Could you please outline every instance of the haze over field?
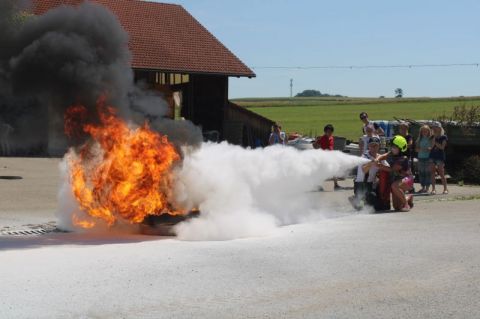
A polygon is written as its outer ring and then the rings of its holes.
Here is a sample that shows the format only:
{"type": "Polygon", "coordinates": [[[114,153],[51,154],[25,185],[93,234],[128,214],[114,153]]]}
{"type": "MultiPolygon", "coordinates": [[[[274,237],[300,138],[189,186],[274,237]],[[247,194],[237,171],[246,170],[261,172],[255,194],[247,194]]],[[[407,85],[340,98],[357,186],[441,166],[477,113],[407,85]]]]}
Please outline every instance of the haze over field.
{"type": "Polygon", "coordinates": [[[196,0],[174,0],[170,2],[181,4],[242,60],[249,67],[273,66],[278,67],[294,67],[289,69],[275,69],[253,68],[258,77],[254,79],[230,79],[230,96],[234,98],[245,97],[290,96],[290,79],[294,80],[293,94],[309,89],[317,89],[323,92],[350,96],[393,97],[395,88],[402,88],[407,96],[466,96],[479,95],[480,61],[477,54],[480,50],[478,15],[480,11],[480,2],[475,0],[402,1],[400,6],[396,1],[354,0],[331,1],[303,0],[299,1],[253,0],[238,1],[196,0]],[[308,69],[313,66],[388,66],[405,64],[404,68],[341,69],[331,68],[308,69]],[[443,67],[407,67],[411,65],[456,64],[474,64],[475,65],[443,67]],[[298,69],[298,65],[307,69],[298,69]]]}
{"type": "Polygon", "coordinates": [[[360,112],[367,112],[371,120],[392,120],[396,119],[431,120],[444,115],[449,116],[456,106],[480,106],[480,97],[466,97],[462,98],[454,97],[452,98],[395,98],[391,99],[369,98],[296,98],[292,99],[286,98],[251,98],[233,100],[238,104],[244,106],[257,113],[282,124],[282,128],[288,132],[297,132],[308,135],[314,135],[322,134],[324,125],[328,123],[333,124],[335,128],[335,135],[345,137],[356,142],[361,133],[361,123],[358,116],[360,112]]]}

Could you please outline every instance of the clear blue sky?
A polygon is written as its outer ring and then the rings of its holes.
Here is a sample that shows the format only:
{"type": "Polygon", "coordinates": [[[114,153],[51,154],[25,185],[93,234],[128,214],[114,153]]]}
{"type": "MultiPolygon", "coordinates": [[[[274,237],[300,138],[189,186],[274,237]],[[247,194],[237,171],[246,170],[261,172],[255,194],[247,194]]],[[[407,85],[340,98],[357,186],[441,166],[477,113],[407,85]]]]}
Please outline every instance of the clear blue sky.
{"type": "MultiPolygon", "coordinates": [[[[322,1],[305,0],[173,0],[164,2],[181,4],[185,8],[249,67],[262,66],[304,66],[434,64],[457,63],[480,63],[480,0],[406,0],[402,1],[372,0],[357,1],[353,0],[322,1]]],[[[251,79],[230,78],[230,98],[245,97],[274,97],[289,96],[289,80],[294,79],[294,94],[306,89],[316,89],[324,93],[352,96],[393,96],[395,88],[403,88],[406,97],[421,96],[439,96],[480,95],[480,67],[451,67],[453,68],[312,70],[277,70],[253,69],[258,77],[251,79]]]]}

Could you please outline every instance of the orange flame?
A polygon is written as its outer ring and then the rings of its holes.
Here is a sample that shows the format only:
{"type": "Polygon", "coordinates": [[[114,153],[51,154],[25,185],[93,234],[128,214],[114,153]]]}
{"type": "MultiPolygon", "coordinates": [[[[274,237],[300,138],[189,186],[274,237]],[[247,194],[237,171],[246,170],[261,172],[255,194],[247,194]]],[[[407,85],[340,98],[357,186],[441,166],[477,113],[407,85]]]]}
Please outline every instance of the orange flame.
{"type": "Polygon", "coordinates": [[[84,220],[82,219],[78,216],[74,214],[72,216],[72,220],[73,224],[82,228],[89,229],[94,227],[96,222],[84,220]]]}
{"type": "MultiPolygon", "coordinates": [[[[119,220],[125,220],[131,223],[141,223],[147,215],[161,214],[164,210],[168,209],[167,198],[167,193],[171,179],[172,167],[180,158],[173,145],[168,141],[167,137],[150,130],[148,124],[138,128],[132,129],[122,120],[117,117],[113,108],[105,106],[105,102],[103,98],[98,101],[100,125],[86,124],[83,128],[84,132],[90,135],[94,142],[86,142],[77,154],[72,154],[68,157],[72,190],[82,210],[89,215],[88,221],[73,214],[72,220],[75,225],[85,228],[93,228],[98,220],[104,221],[108,226],[112,226],[119,220]]],[[[78,112],[79,106],[66,111],[78,112]]]]}

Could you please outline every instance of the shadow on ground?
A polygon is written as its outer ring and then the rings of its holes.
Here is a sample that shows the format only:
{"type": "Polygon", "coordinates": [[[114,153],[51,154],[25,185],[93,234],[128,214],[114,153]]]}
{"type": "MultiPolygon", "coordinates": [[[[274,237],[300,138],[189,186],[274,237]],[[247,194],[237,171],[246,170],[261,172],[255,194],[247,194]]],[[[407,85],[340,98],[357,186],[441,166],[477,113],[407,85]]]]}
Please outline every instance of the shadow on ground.
{"type": "Polygon", "coordinates": [[[17,180],[22,179],[24,178],[20,176],[2,175],[1,174],[0,179],[9,180],[17,180]]]}
{"type": "Polygon", "coordinates": [[[53,233],[49,234],[36,236],[0,236],[0,251],[10,250],[42,248],[54,246],[62,246],[66,245],[77,246],[92,246],[107,245],[131,243],[136,243],[150,241],[155,241],[169,239],[174,237],[140,235],[136,234],[111,234],[71,233],[53,233]]]}

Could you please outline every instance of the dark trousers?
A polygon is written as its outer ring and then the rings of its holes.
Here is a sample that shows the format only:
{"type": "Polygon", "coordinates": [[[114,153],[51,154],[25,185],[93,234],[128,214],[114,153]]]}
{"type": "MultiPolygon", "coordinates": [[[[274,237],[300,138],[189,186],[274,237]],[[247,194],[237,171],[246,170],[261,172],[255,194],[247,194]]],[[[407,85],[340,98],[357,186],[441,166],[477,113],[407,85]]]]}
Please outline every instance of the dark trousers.
{"type": "MultiPolygon", "coordinates": [[[[373,188],[373,183],[369,182],[354,182],[354,189],[355,199],[357,203],[363,200],[365,204],[373,206],[376,211],[390,210],[390,185],[388,184],[382,186],[386,187],[381,187],[382,185],[377,185],[376,189],[373,188]]],[[[386,177],[388,177],[388,173],[386,173],[386,177]]]]}
{"type": "Polygon", "coordinates": [[[366,204],[373,206],[375,204],[375,200],[372,193],[374,193],[373,187],[373,183],[371,182],[354,182],[354,193],[357,201],[359,201],[364,200],[366,204]]]}

